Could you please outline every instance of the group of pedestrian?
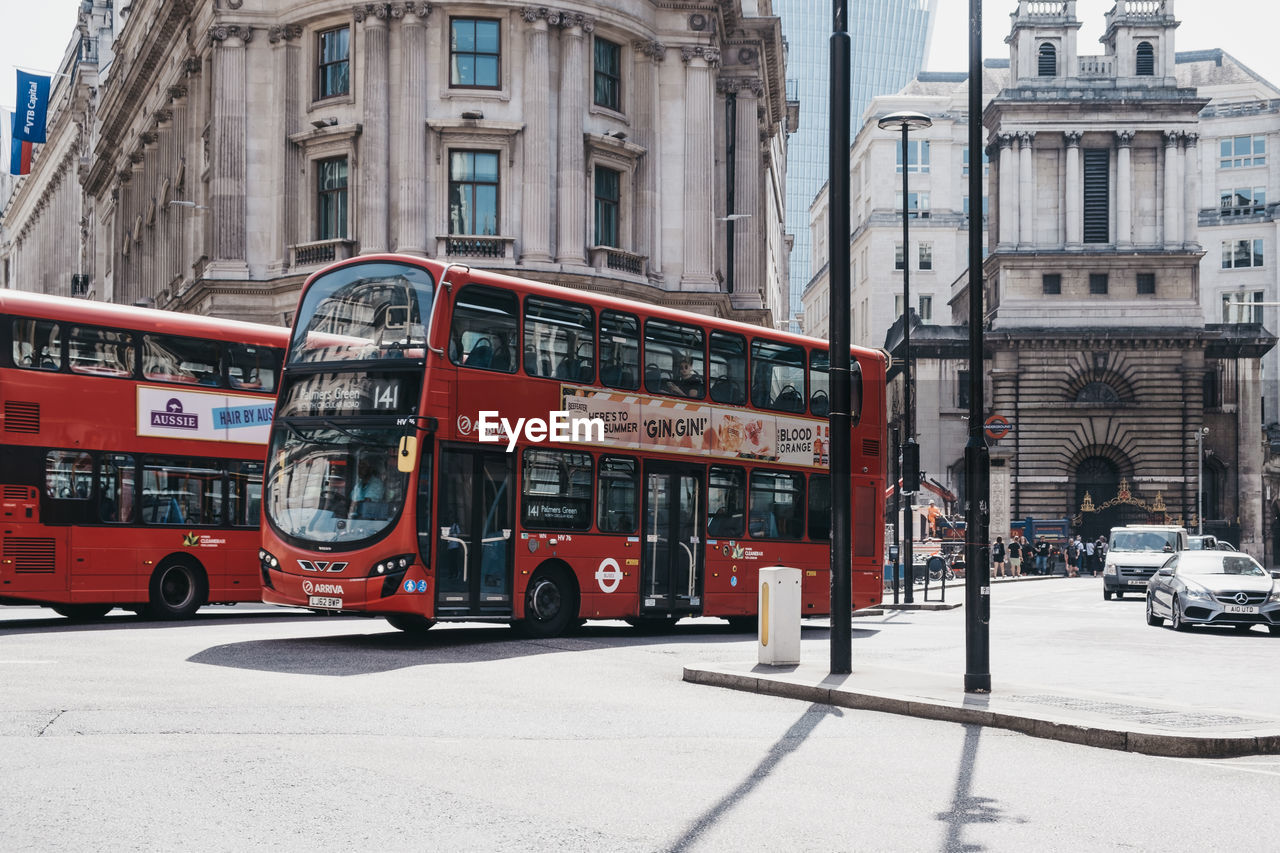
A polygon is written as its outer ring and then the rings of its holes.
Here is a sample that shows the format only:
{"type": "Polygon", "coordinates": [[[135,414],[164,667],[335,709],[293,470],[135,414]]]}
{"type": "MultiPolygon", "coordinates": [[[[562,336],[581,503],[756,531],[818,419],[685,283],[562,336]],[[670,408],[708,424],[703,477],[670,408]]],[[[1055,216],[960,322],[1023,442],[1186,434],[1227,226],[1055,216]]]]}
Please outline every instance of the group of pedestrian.
{"type": "Polygon", "coordinates": [[[1022,534],[1012,536],[1007,545],[1001,536],[991,545],[992,577],[1021,577],[1023,559],[1030,561],[1029,574],[1045,575],[1053,574],[1059,561],[1065,561],[1066,577],[1079,577],[1082,570],[1096,577],[1103,569],[1107,547],[1106,539],[1102,535],[1091,541],[1083,541],[1081,536],[1077,535],[1061,547],[1042,537],[1037,538],[1034,543],[1029,542],[1022,534]]]}

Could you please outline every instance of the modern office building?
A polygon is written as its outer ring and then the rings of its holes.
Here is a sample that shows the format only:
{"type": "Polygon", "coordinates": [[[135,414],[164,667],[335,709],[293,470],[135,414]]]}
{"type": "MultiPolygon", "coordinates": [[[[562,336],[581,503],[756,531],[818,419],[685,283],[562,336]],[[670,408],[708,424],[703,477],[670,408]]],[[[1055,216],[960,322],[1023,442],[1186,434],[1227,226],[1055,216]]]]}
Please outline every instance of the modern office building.
{"type": "MultiPolygon", "coordinates": [[[[829,138],[830,82],[829,41],[832,31],[832,9],[829,0],[775,0],[772,11],[780,17],[788,49],[787,61],[788,97],[800,100],[800,122],[788,141],[786,210],[786,231],[794,238],[790,266],[790,307],[793,315],[801,310],[801,294],[821,262],[814,263],[808,216],[810,204],[829,178],[829,138]]],[[[921,70],[928,50],[934,13],[938,0],[863,0],[849,4],[849,28],[852,44],[851,77],[851,134],[862,126],[862,116],[875,95],[897,92],[921,70]]]]}

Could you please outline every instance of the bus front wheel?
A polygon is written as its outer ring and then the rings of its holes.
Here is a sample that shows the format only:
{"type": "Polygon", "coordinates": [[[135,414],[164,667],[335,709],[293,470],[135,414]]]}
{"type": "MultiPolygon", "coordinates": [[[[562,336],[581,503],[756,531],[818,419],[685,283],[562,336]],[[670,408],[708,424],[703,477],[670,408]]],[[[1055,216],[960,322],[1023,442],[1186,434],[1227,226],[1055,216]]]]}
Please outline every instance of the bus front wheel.
{"type": "Polygon", "coordinates": [[[577,594],[568,572],[557,565],[539,569],[532,577],[525,593],[525,618],[517,624],[522,633],[531,637],[553,637],[564,633],[577,617],[577,594]]]}
{"type": "Polygon", "coordinates": [[[416,614],[388,614],[385,618],[391,626],[407,634],[416,635],[424,633],[435,625],[435,621],[416,614]]]}
{"type": "Polygon", "coordinates": [[[171,560],[162,563],[153,574],[150,584],[150,596],[147,612],[152,618],[170,620],[187,618],[194,614],[205,601],[207,594],[207,582],[203,572],[198,566],[184,560],[171,560]]]}
{"type": "Polygon", "coordinates": [[[55,613],[75,621],[89,621],[101,618],[114,608],[112,604],[61,604],[50,606],[55,613]]]}

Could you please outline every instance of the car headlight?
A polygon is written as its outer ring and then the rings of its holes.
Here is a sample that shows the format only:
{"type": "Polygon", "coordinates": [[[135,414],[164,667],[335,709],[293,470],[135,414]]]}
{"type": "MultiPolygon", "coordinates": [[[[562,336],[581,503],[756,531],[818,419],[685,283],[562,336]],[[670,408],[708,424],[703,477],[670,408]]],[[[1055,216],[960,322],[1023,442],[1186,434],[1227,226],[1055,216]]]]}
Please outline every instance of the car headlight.
{"type": "Polygon", "coordinates": [[[1187,598],[1201,600],[1213,600],[1212,594],[1206,589],[1196,586],[1187,586],[1185,592],[1187,598]]]}
{"type": "Polygon", "coordinates": [[[1280,587],[1275,587],[1277,588],[1273,588],[1268,597],[1268,602],[1280,602],[1280,587]]]}
{"type": "Polygon", "coordinates": [[[1108,563],[1104,565],[1104,570],[1103,572],[1104,576],[1115,576],[1117,572],[1116,565],[1108,563]]]}

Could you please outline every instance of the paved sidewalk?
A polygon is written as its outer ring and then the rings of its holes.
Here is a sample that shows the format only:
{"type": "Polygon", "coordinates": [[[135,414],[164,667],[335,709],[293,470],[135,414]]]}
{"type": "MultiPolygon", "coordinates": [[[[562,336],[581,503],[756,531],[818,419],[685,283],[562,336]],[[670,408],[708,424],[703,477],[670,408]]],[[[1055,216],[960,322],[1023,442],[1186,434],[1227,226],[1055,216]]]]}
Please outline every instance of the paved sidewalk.
{"type": "MultiPolygon", "coordinates": [[[[908,659],[896,640],[855,659],[852,675],[831,676],[827,658],[811,661],[811,651],[806,648],[800,666],[767,666],[748,661],[683,667],[683,679],[688,682],[847,707],[1013,730],[1034,736],[1111,749],[1166,756],[1215,758],[1257,754],[1280,754],[1280,708],[1263,699],[1246,710],[1179,701],[1184,694],[1155,699],[1147,681],[1138,686],[1123,676],[1124,667],[1109,680],[1089,678],[1087,672],[1053,670],[1054,687],[1044,686],[1048,661],[1029,655],[1014,668],[1004,667],[993,683],[993,694],[965,694],[962,673],[924,672],[919,659],[908,659]]],[[[856,619],[854,628],[919,632],[924,625],[900,626],[877,620],[856,619]]],[[[908,611],[895,614],[921,620],[961,619],[964,610],[955,613],[908,611]]],[[[1254,649],[1269,649],[1271,640],[1260,637],[1254,649]]]]}

